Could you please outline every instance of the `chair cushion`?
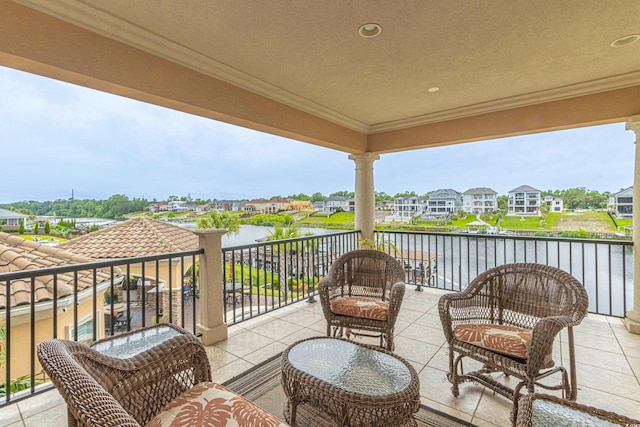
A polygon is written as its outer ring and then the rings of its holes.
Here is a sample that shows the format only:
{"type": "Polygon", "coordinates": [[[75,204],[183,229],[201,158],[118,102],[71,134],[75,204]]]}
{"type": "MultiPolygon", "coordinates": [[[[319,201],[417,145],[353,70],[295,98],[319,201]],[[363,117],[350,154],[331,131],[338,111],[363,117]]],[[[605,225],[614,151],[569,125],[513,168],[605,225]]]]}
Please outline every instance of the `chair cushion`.
{"type": "Polygon", "coordinates": [[[455,327],[454,332],[455,339],[506,355],[522,359],[528,358],[528,351],[530,347],[532,338],[532,331],[528,329],[504,325],[478,324],[462,324],[455,327]]]}
{"type": "Polygon", "coordinates": [[[384,301],[363,297],[337,297],[331,301],[331,311],[336,314],[353,317],[363,318],[375,320],[386,321],[389,313],[389,304],[384,301]]]}
{"type": "Polygon", "coordinates": [[[236,427],[287,427],[279,419],[247,400],[218,384],[209,382],[203,382],[184,392],[166,406],[145,427],[186,427],[193,426],[220,427],[225,426],[236,427]]]}

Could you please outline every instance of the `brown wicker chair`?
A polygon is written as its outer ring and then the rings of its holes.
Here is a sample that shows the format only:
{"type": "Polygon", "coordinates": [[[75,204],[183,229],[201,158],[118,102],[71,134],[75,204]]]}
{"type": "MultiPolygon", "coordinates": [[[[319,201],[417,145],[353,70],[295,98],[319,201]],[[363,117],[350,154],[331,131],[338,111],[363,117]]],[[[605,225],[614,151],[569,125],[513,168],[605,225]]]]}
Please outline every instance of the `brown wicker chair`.
{"type": "Polygon", "coordinates": [[[211,382],[210,366],[204,346],[194,335],[179,327],[169,324],[163,324],[135,330],[96,342],[93,346],[104,345],[111,351],[122,353],[126,345],[136,345],[144,341],[141,336],[131,337],[131,343],[123,344],[132,334],[160,332],[151,328],[171,328],[178,332],[147,349],[135,350],[128,353],[123,358],[107,356],[91,347],[72,341],[56,339],[47,340],[38,345],[38,357],[46,373],[67,403],[69,426],[116,427],[153,427],[185,425],[190,421],[196,420],[204,425],[228,425],[253,426],[257,425],[286,426],[274,416],[220,385],[211,382]]]}
{"type": "Polygon", "coordinates": [[[393,351],[394,328],[405,291],[404,272],[401,265],[391,256],[381,251],[362,249],[349,252],[339,257],[331,266],[328,275],[319,282],[319,293],[324,315],[327,321],[327,336],[359,335],[380,337],[380,346],[393,351]]]}
{"type": "Polygon", "coordinates": [[[552,390],[562,390],[564,397],[574,401],[577,394],[573,334],[573,326],[578,325],[588,312],[588,297],[582,283],[566,272],[554,267],[528,263],[515,263],[495,267],[481,274],[469,284],[465,291],[443,295],[439,302],[439,312],[449,349],[449,366],[448,379],[452,384],[453,396],[459,396],[459,384],[466,381],[477,382],[512,400],[514,405],[514,421],[517,414],[517,403],[523,386],[532,394],[536,386],[552,390]],[[570,380],[564,367],[556,366],[552,358],[553,341],[563,328],[568,328],[568,341],[570,380]],[[521,380],[513,389],[490,376],[491,372],[501,372],[521,380]],[[463,373],[462,360],[465,356],[483,363],[483,368],[478,371],[463,373]],[[558,372],[562,377],[559,385],[541,384],[540,380],[558,372]]]}

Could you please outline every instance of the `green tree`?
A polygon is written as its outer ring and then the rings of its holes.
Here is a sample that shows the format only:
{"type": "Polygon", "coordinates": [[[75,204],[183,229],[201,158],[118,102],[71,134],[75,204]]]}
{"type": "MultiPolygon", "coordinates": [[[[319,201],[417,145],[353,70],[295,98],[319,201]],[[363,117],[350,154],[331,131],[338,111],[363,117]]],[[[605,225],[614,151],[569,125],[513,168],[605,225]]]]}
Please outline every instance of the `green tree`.
{"type": "Polygon", "coordinates": [[[330,194],[330,196],[339,196],[344,197],[351,198],[355,197],[355,193],[344,190],[342,191],[335,192],[330,194]]]}
{"type": "Polygon", "coordinates": [[[414,192],[416,191],[406,191],[402,193],[397,193],[394,197],[394,198],[405,197],[415,197],[419,196],[414,192]]]}
{"type": "MultiPolygon", "coordinates": [[[[279,276],[279,288],[280,292],[284,292],[288,279],[294,266],[304,266],[304,258],[302,252],[303,245],[302,242],[289,242],[272,246],[272,250],[277,255],[279,268],[278,272],[279,276]],[[296,257],[296,261],[292,257],[292,255],[296,257]]],[[[276,225],[264,240],[270,242],[291,239],[295,239],[301,237],[301,233],[295,225],[287,226],[276,225]]],[[[312,235],[311,232],[305,235],[312,235]]]]}
{"type": "Polygon", "coordinates": [[[23,219],[21,219],[19,224],[19,228],[18,230],[19,234],[24,234],[25,230],[25,220],[23,219]]]}
{"type": "Polygon", "coordinates": [[[508,196],[504,195],[497,197],[497,204],[498,210],[503,212],[506,213],[508,208],[508,196]]]}
{"type": "Polygon", "coordinates": [[[39,224],[36,222],[34,225],[33,231],[34,235],[38,235],[39,233],[39,224]]]}
{"type": "Polygon", "coordinates": [[[46,235],[49,235],[50,233],[50,228],[51,226],[49,221],[48,220],[45,222],[44,231],[46,235]]]}
{"type": "Polygon", "coordinates": [[[318,192],[315,192],[311,197],[311,201],[314,202],[324,201],[327,198],[318,192]]]}
{"type": "Polygon", "coordinates": [[[206,216],[199,219],[197,225],[197,229],[208,228],[214,228],[223,229],[232,234],[238,232],[240,227],[240,221],[238,216],[232,215],[228,212],[224,211],[221,212],[213,210],[206,216]]]}

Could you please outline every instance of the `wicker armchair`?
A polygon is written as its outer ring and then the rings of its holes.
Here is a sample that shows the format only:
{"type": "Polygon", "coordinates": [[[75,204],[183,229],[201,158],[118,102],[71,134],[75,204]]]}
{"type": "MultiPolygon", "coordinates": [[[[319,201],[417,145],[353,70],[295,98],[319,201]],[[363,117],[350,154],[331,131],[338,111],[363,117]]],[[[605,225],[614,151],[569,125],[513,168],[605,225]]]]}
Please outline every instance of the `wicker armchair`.
{"type": "Polygon", "coordinates": [[[445,336],[449,346],[449,366],[448,379],[452,384],[453,396],[459,396],[459,384],[466,381],[477,382],[512,400],[514,405],[514,421],[517,414],[517,403],[523,386],[532,394],[535,386],[553,390],[562,390],[564,397],[574,401],[577,394],[573,334],[573,326],[578,325],[588,312],[588,297],[582,283],[564,271],[554,267],[528,263],[516,263],[495,267],[481,274],[463,291],[442,296],[439,302],[439,312],[445,336]],[[553,341],[563,328],[567,328],[570,378],[565,367],[556,366],[552,358],[553,341]],[[490,376],[491,372],[503,372],[520,380],[513,389],[490,376]],[[483,363],[483,368],[478,371],[463,373],[462,360],[465,356],[483,363]],[[562,374],[561,383],[556,385],[541,384],[540,380],[558,372],[562,374]]]}
{"type": "Polygon", "coordinates": [[[190,425],[195,420],[203,425],[216,425],[253,426],[257,425],[284,426],[277,418],[220,385],[211,382],[210,366],[204,346],[194,335],[179,327],[169,324],[162,324],[136,330],[96,342],[94,346],[102,345],[131,357],[109,357],[91,347],[72,341],[57,339],[46,340],[38,345],[38,357],[44,370],[67,403],[69,426],[116,427],[162,427],[180,425],[190,425]],[[145,341],[144,334],[159,332],[162,328],[170,328],[178,332],[154,345],[137,350],[137,346],[145,341]]]}
{"type": "Polygon", "coordinates": [[[349,252],[339,257],[331,266],[328,275],[320,281],[318,288],[324,315],[327,321],[327,336],[357,335],[380,337],[380,346],[393,351],[393,336],[395,324],[405,291],[404,272],[401,265],[392,257],[384,252],[363,249],[349,252]]]}

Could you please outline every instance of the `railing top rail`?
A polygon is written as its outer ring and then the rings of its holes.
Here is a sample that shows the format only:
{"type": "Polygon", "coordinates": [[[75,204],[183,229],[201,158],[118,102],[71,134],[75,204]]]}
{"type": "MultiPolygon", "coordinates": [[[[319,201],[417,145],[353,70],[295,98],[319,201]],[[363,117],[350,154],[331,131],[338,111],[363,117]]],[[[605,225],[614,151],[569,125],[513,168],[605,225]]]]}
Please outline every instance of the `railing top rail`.
{"type": "Polygon", "coordinates": [[[23,270],[12,272],[0,273],[0,281],[9,281],[28,277],[58,274],[79,271],[110,267],[115,267],[127,264],[141,263],[160,260],[204,254],[202,247],[194,250],[174,252],[135,257],[105,259],[91,262],[71,264],[62,266],[47,267],[43,268],[23,270]]]}
{"type": "Polygon", "coordinates": [[[407,230],[377,230],[376,233],[391,234],[413,234],[426,235],[443,236],[460,237],[494,239],[519,240],[561,241],[566,242],[591,243],[614,244],[626,246],[633,246],[633,241],[629,240],[603,239],[592,239],[565,237],[535,236],[528,236],[501,234],[472,234],[464,233],[419,231],[407,230]]]}
{"type": "Polygon", "coordinates": [[[340,232],[317,235],[298,237],[298,238],[278,240],[263,242],[254,243],[250,244],[226,247],[221,248],[223,252],[227,252],[260,247],[272,246],[294,242],[311,240],[320,239],[331,237],[343,236],[355,234],[360,233],[360,230],[349,230],[340,232]]]}

